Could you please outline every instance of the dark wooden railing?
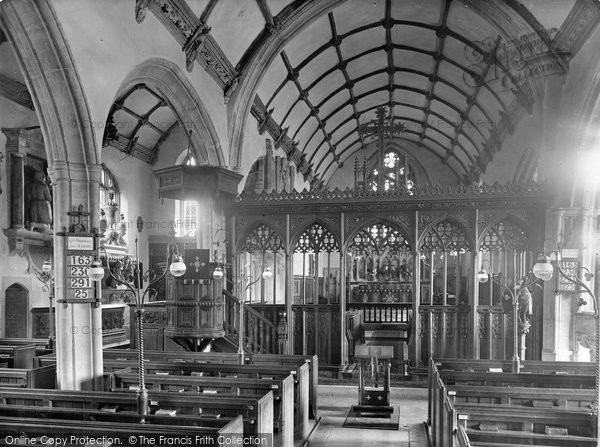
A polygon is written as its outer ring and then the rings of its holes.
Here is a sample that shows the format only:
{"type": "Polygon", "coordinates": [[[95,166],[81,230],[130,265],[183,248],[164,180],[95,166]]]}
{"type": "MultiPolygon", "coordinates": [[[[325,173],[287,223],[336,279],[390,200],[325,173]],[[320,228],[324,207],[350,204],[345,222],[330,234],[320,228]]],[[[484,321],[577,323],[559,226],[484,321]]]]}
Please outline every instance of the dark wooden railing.
{"type": "MultiPolygon", "coordinates": [[[[285,317],[281,316],[277,324],[275,324],[262,314],[254,309],[251,305],[245,303],[243,313],[244,336],[243,345],[245,350],[252,353],[275,354],[285,352],[285,344],[280,342],[285,341],[285,330],[281,335],[278,331],[278,327],[286,327],[285,317]]],[[[239,319],[240,305],[239,299],[229,292],[224,290],[225,304],[225,319],[224,324],[225,336],[235,343],[239,343],[239,336],[240,332],[239,327],[240,323],[239,319]]]]}
{"type": "Polygon", "coordinates": [[[355,311],[362,311],[364,323],[410,323],[412,320],[412,303],[350,303],[348,306],[348,310],[355,311]]]}

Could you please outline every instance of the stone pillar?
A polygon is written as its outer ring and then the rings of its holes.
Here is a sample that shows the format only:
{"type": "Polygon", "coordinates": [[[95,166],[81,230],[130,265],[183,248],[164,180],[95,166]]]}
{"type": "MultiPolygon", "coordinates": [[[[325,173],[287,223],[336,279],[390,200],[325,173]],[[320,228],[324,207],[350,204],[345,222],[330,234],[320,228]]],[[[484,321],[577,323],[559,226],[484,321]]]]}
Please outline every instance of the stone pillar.
{"type": "MultiPolygon", "coordinates": [[[[557,285],[556,270],[552,278],[544,285],[543,298],[544,303],[543,310],[543,333],[542,360],[551,361],[555,361],[564,356],[556,353],[560,350],[559,345],[560,323],[560,300],[556,293],[557,285]]],[[[546,220],[546,237],[556,239],[561,231],[561,220],[564,214],[559,210],[547,211],[546,220]]]]}
{"type": "MultiPolygon", "coordinates": [[[[57,384],[59,389],[80,390],[101,390],[103,373],[102,340],[102,319],[101,308],[89,303],[59,303],[66,298],[67,278],[64,262],[57,261],[64,259],[66,247],[66,238],[54,236],[55,282],[57,303],[56,308],[56,336],[57,384]]],[[[49,169],[49,174],[52,181],[54,203],[53,216],[55,232],[68,230],[73,221],[67,213],[81,205],[91,213],[90,218],[82,219],[87,231],[91,231],[98,221],[99,199],[99,188],[101,169],[99,165],[93,167],[74,163],[54,162],[49,169]]]]}

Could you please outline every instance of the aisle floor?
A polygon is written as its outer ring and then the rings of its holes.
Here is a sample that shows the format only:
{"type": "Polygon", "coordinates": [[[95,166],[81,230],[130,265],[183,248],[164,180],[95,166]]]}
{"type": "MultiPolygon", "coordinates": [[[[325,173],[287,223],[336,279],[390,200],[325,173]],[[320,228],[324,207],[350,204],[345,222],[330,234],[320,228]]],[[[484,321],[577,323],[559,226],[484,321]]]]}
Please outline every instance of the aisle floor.
{"type": "Polygon", "coordinates": [[[385,447],[389,446],[400,447],[427,447],[426,438],[423,423],[427,417],[427,388],[419,388],[397,387],[391,390],[391,405],[400,408],[400,422],[398,430],[389,430],[350,428],[342,427],[352,405],[357,404],[358,391],[356,386],[319,385],[319,406],[321,419],[312,432],[305,445],[313,447],[325,446],[332,447],[353,447],[370,446],[385,447]]]}

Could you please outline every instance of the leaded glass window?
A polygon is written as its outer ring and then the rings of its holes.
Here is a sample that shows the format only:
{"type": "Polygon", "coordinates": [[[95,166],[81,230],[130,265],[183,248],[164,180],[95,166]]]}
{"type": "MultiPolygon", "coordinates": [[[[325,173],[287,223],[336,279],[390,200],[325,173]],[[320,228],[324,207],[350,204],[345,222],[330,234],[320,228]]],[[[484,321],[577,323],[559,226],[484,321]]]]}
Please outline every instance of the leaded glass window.
{"type": "Polygon", "coordinates": [[[372,191],[377,191],[379,182],[379,175],[384,176],[381,182],[385,191],[396,190],[403,186],[410,195],[415,184],[415,175],[413,170],[408,162],[405,154],[401,154],[396,151],[387,151],[384,155],[383,161],[381,164],[381,170],[377,167],[373,168],[368,176],[367,183],[372,191]]]}

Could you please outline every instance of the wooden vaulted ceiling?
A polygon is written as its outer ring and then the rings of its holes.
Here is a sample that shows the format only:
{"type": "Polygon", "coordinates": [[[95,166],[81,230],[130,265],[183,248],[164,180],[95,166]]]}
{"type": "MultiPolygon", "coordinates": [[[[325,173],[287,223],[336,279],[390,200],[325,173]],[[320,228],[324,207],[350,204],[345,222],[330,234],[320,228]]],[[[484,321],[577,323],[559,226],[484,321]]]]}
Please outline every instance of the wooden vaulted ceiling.
{"type": "Polygon", "coordinates": [[[129,156],[135,157],[149,164],[155,164],[160,146],[179,123],[170,105],[157,93],[149,87],[139,83],[126,92],[115,101],[111,108],[104,131],[103,146],[110,146],[129,156]]]}
{"type": "MultiPolygon", "coordinates": [[[[568,61],[583,44],[599,20],[600,12],[597,1],[573,0],[542,2],[535,0],[356,0],[338,1],[328,0],[329,9],[306,23],[281,46],[260,78],[252,111],[262,131],[268,131],[291,159],[299,163],[299,170],[314,184],[327,182],[336,170],[368,143],[357,131],[358,126],[374,119],[377,107],[386,106],[407,128],[399,138],[419,151],[435,154],[437,160],[453,172],[459,182],[469,183],[478,179],[522,117],[531,112],[535,101],[535,81],[548,75],[564,74],[568,68],[568,61]]],[[[318,0],[246,0],[231,2],[188,0],[136,0],[136,17],[140,23],[148,10],[152,11],[181,44],[190,71],[196,61],[222,86],[226,102],[236,88],[238,80],[270,41],[277,38],[301,11],[315,5],[318,0]]]]}
{"type": "Polygon", "coordinates": [[[327,179],[336,168],[367,144],[357,131],[358,126],[375,118],[375,110],[384,104],[405,124],[406,130],[400,138],[417,143],[422,150],[432,152],[460,178],[466,175],[492,136],[517,95],[526,97],[508,67],[493,57],[502,40],[496,39],[493,49],[487,53],[475,42],[490,38],[490,31],[482,19],[460,2],[430,1],[407,6],[407,2],[347,2],[312,24],[280,53],[281,59],[273,64],[265,82],[259,89],[261,96],[268,98],[264,106],[274,108],[274,114],[282,128],[288,127],[293,140],[299,140],[301,149],[317,175],[327,179]],[[499,88],[485,79],[492,68],[508,78],[513,88],[499,88]]]}

